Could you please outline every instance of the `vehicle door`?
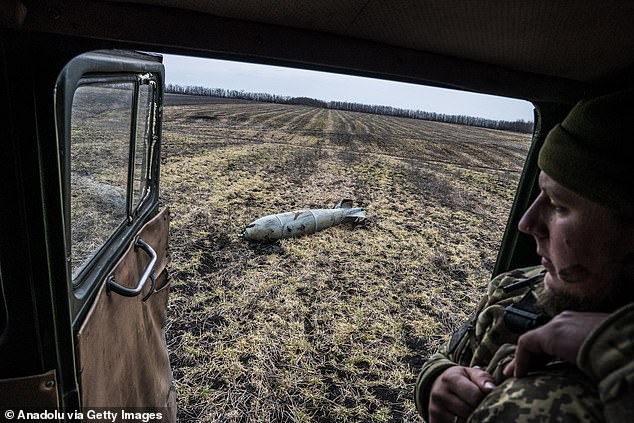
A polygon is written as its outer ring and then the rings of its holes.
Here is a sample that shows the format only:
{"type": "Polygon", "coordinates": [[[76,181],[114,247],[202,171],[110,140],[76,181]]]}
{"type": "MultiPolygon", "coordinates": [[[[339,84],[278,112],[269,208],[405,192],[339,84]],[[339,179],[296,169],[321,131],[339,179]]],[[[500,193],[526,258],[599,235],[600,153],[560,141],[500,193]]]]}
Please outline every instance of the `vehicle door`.
{"type": "Polygon", "coordinates": [[[175,420],[175,395],[164,331],[169,287],[167,268],[169,211],[159,208],[159,169],[164,68],[160,56],[135,52],[99,51],[84,54],[73,59],[60,74],[56,88],[56,115],[60,145],[60,160],[62,171],[68,273],[71,277],[69,295],[75,341],[76,362],[82,408],[110,407],[151,410],[164,413],[164,420],[175,420]]]}

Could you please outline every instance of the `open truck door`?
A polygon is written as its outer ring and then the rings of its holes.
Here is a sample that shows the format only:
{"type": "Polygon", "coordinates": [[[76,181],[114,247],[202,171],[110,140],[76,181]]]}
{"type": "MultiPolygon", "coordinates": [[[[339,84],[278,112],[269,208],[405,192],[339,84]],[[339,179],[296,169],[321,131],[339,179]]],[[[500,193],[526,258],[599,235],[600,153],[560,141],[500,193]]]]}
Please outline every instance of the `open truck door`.
{"type": "Polygon", "coordinates": [[[175,420],[175,395],[164,331],[169,287],[166,267],[169,260],[167,249],[169,217],[167,209],[159,210],[158,204],[161,124],[164,71],[160,56],[128,52],[92,52],[76,57],[63,70],[57,83],[56,100],[59,138],[64,140],[60,151],[66,228],[68,273],[71,277],[69,292],[74,333],[80,397],[82,408],[111,407],[149,409],[166,414],[165,420],[175,420]]]}
{"type": "MultiPolygon", "coordinates": [[[[40,333],[40,344],[53,343],[58,355],[49,360],[42,348],[40,363],[46,363],[38,375],[26,370],[15,369],[11,377],[0,380],[1,405],[17,414],[20,408],[64,411],[63,418],[71,413],[86,413],[90,410],[106,408],[130,413],[153,412],[152,420],[175,421],[176,400],[164,330],[166,319],[169,283],[166,267],[169,261],[167,245],[169,218],[168,209],[159,210],[159,169],[164,68],[161,56],[128,51],[97,51],[79,55],[67,63],[59,75],[54,90],[54,108],[63,218],[66,276],[67,296],[49,297],[57,316],[50,331],[40,333]]],[[[28,310],[28,305],[15,303],[7,294],[4,328],[8,334],[5,352],[15,358],[17,349],[12,349],[11,333],[24,337],[25,333],[20,327],[19,309],[28,310]]],[[[46,301],[44,292],[36,293],[46,301]]],[[[74,419],[83,416],[71,414],[74,419]]]]}

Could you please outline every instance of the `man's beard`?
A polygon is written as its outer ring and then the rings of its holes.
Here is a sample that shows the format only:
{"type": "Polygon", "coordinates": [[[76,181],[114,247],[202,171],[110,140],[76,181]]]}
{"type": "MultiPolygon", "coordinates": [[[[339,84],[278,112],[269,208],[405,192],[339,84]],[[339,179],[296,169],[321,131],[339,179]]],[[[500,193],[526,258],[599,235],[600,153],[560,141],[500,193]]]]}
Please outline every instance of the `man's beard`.
{"type": "Polygon", "coordinates": [[[567,292],[558,290],[554,290],[548,287],[544,287],[536,302],[537,306],[554,316],[566,310],[573,311],[588,312],[604,311],[597,308],[604,308],[602,304],[596,304],[598,298],[585,297],[587,298],[582,298],[574,296],[567,292]]]}
{"type": "Polygon", "coordinates": [[[630,276],[622,276],[599,292],[584,297],[580,297],[572,295],[568,292],[544,286],[542,291],[538,296],[537,305],[553,316],[565,310],[583,312],[603,312],[610,313],[625,305],[634,301],[634,279],[630,276]]]}

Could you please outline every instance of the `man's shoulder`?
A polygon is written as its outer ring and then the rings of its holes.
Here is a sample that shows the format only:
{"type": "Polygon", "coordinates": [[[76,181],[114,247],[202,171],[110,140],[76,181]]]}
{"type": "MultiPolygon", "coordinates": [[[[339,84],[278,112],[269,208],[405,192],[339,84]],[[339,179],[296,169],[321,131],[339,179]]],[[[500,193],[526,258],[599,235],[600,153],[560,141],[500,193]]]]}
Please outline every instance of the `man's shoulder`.
{"type": "Polygon", "coordinates": [[[541,284],[543,281],[545,270],[543,266],[539,265],[515,269],[501,274],[492,279],[489,283],[487,293],[489,303],[494,303],[501,300],[522,295],[531,287],[541,284]]]}
{"type": "Polygon", "coordinates": [[[509,271],[501,274],[495,277],[491,282],[491,284],[497,286],[502,287],[521,280],[543,277],[545,269],[542,265],[538,265],[534,266],[520,268],[509,271]]]}

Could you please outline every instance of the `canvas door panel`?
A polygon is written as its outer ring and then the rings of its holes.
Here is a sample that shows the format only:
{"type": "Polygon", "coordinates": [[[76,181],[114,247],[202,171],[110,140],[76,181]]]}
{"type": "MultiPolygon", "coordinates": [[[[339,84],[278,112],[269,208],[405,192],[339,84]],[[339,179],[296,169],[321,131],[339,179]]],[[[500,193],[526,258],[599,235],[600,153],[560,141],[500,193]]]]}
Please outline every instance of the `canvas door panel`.
{"type": "MultiPolygon", "coordinates": [[[[82,407],[169,407],[175,414],[175,393],[172,386],[172,376],[164,331],[169,288],[169,281],[166,269],[169,259],[167,249],[169,217],[168,209],[164,209],[141,229],[138,236],[153,247],[157,254],[157,261],[154,268],[156,279],[155,290],[146,302],[142,300],[150,290],[151,282],[147,281],[140,295],[133,297],[125,297],[109,291],[104,280],[88,314],[77,335],[82,407]]],[[[116,282],[127,287],[134,287],[151,258],[142,249],[130,245],[113,270],[116,282]]]]}

